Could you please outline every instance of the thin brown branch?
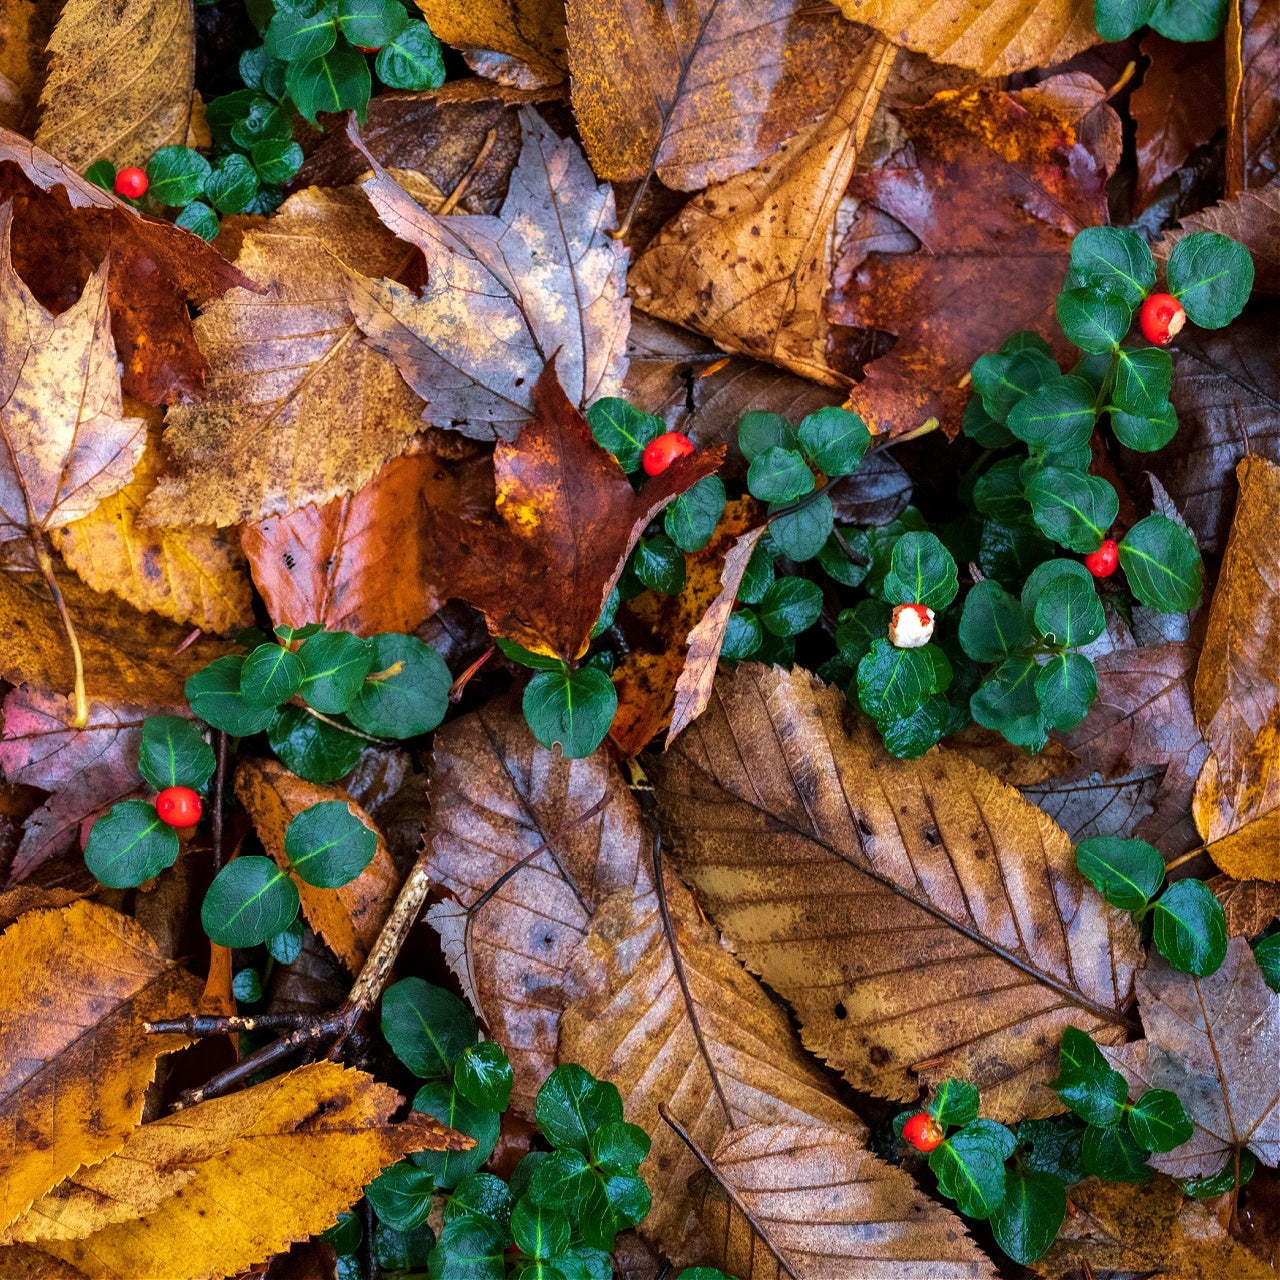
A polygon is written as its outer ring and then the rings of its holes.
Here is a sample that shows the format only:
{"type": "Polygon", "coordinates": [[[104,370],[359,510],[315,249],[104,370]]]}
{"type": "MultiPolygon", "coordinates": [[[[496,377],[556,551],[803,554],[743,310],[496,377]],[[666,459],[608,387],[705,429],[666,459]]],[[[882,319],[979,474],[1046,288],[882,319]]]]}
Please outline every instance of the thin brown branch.
{"type": "Polygon", "coordinates": [[[227,735],[223,730],[217,730],[216,763],[212,821],[213,848],[212,863],[212,871],[216,875],[223,865],[224,805],[227,752],[227,735]]]}
{"type": "Polygon", "coordinates": [[[437,216],[445,216],[451,213],[465,196],[476,175],[495,144],[497,135],[496,127],[489,130],[484,142],[472,163],[437,212],[437,216]]]}

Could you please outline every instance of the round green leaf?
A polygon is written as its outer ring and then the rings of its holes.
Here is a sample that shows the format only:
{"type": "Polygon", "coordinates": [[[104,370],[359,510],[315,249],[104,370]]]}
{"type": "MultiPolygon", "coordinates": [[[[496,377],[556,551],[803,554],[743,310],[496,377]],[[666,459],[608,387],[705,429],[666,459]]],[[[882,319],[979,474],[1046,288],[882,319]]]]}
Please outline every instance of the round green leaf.
{"type": "Polygon", "coordinates": [[[238,147],[248,150],[260,143],[268,141],[285,142],[290,140],[292,133],[292,113],[285,107],[262,95],[255,95],[246,114],[232,124],[230,130],[231,139],[238,147]]]}
{"type": "Polygon", "coordinates": [[[475,1139],[476,1147],[466,1151],[422,1151],[410,1156],[414,1164],[430,1173],[437,1187],[449,1188],[465,1177],[478,1171],[491,1155],[500,1131],[501,1117],[497,1111],[475,1107],[445,1080],[428,1081],[418,1090],[412,1105],[414,1110],[428,1114],[447,1126],[475,1139]]]}
{"type": "Polygon", "coordinates": [[[870,445],[871,436],[863,420],[856,414],[838,407],[828,406],[808,415],[801,421],[797,433],[801,447],[811,463],[828,476],[847,475],[856,470],[870,445]]]}
{"type": "Polygon", "coordinates": [[[409,21],[401,32],[378,53],[374,66],[380,80],[389,88],[423,91],[439,88],[445,82],[446,70],[441,46],[424,21],[409,21]]]}
{"type": "Polygon", "coordinates": [[[985,412],[997,423],[1004,423],[1015,404],[1049,380],[1060,376],[1061,371],[1051,355],[1035,346],[1028,346],[1006,353],[981,356],[972,369],[973,384],[982,399],[985,412]]]}
{"type": "Polygon", "coordinates": [[[1119,503],[1115,489],[1105,480],[1084,472],[1049,465],[1028,480],[1026,490],[1036,525],[1047,537],[1071,550],[1086,553],[1097,550],[1118,513],[1119,503]]]}
{"type": "Polygon", "coordinates": [[[1098,685],[1096,671],[1090,659],[1076,652],[1052,656],[1036,675],[1035,691],[1044,721],[1050,729],[1067,730],[1076,727],[1084,720],[1096,697],[1098,685]]]}
{"type": "MultiPolygon", "coordinates": [[[[298,110],[309,123],[315,125],[317,113],[355,109],[361,118],[369,102],[371,79],[365,56],[350,46],[340,44],[321,56],[307,61],[290,61],[286,78],[289,95],[298,110]]],[[[379,55],[379,60],[396,46],[394,42],[379,55]]]]}
{"type": "Polygon", "coordinates": [[[600,1127],[592,1137],[592,1148],[596,1163],[608,1172],[633,1174],[648,1155],[651,1148],[651,1141],[643,1129],[636,1125],[623,1122],[610,1122],[600,1127]]]}
{"type": "Polygon", "coordinates": [[[764,595],[758,610],[760,620],[765,629],[776,636],[789,637],[805,631],[817,621],[822,609],[822,589],[810,580],[792,576],[778,578],[764,595]]]}
{"type": "Polygon", "coordinates": [[[851,667],[855,667],[870,651],[872,644],[878,639],[885,639],[892,614],[891,606],[877,600],[862,600],[852,609],[842,610],[838,616],[835,640],[841,656],[851,667]]]}
{"type": "Polygon", "coordinates": [[[980,1098],[978,1088],[969,1082],[948,1078],[936,1086],[927,1107],[928,1112],[944,1126],[962,1126],[970,1123],[978,1117],[980,1098]]]}
{"type": "Polygon", "coordinates": [[[914,759],[921,755],[940,740],[946,733],[958,731],[963,725],[952,724],[953,714],[946,699],[935,694],[926,699],[924,703],[909,715],[884,717],[877,722],[886,750],[897,758],[914,759]]]}
{"type": "Polygon", "coordinates": [[[1203,568],[1200,554],[1191,535],[1184,526],[1160,514],[1151,514],[1131,528],[1119,545],[1120,563],[1133,594],[1144,604],[1161,612],[1185,612],[1199,603],[1203,582],[1203,568]]]}
{"type": "Polygon", "coordinates": [[[1006,1186],[1004,1161],[1014,1148],[1012,1134],[1002,1126],[989,1121],[976,1121],[940,1144],[929,1156],[929,1166],[937,1178],[938,1189],[945,1197],[955,1200],[960,1213],[978,1219],[988,1218],[1004,1198],[1006,1186]]]}
{"type": "Polygon", "coordinates": [[[503,1225],[509,1220],[513,1196],[512,1190],[505,1181],[490,1173],[479,1172],[467,1176],[459,1181],[444,1206],[443,1219],[447,1223],[464,1216],[477,1216],[486,1218],[503,1225]]]}
{"type": "Polygon", "coordinates": [[[401,1231],[410,1231],[426,1222],[432,1207],[433,1180],[430,1174],[408,1161],[400,1161],[384,1170],[365,1189],[365,1194],[381,1223],[401,1231]]]}
{"type": "Polygon", "coordinates": [[[448,695],[452,680],[449,670],[437,652],[415,637],[396,633],[379,633],[369,638],[373,656],[370,672],[357,695],[346,709],[347,718],[358,728],[371,735],[402,739],[431,731],[441,723],[448,708],[448,695]]]}
{"type": "Polygon", "coordinates": [[[143,778],[158,791],[176,785],[202,791],[216,769],[215,755],[192,720],[176,716],[153,716],[143,722],[138,769],[143,778]]]}
{"type": "Polygon", "coordinates": [[[1156,1152],[1168,1152],[1190,1139],[1193,1133],[1194,1126],[1177,1095],[1167,1090],[1152,1089],[1143,1093],[1129,1111],[1127,1119],[1131,1133],[1141,1148],[1156,1152]]]}
{"type": "Polygon", "coordinates": [[[1241,1188],[1250,1181],[1256,1169],[1256,1158],[1247,1147],[1238,1151],[1238,1181],[1237,1176],[1237,1159],[1229,1157],[1224,1168],[1215,1174],[1193,1179],[1180,1179],[1179,1183],[1185,1194],[1196,1199],[1212,1199],[1232,1191],[1238,1184],[1241,1188]]]}
{"type": "Polygon", "coordinates": [[[299,690],[307,705],[325,714],[334,715],[344,713],[361,689],[374,661],[374,648],[369,642],[349,632],[320,632],[305,640],[296,652],[304,673],[299,690]]]}
{"type": "Polygon", "coordinates": [[[511,1236],[506,1227],[485,1218],[467,1216],[446,1224],[428,1260],[429,1273],[433,1280],[503,1280],[507,1273],[505,1252],[511,1236]]]}
{"type": "Polygon", "coordinates": [[[1057,296],[1056,313],[1060,326],[1069,341],[1087,353],[1103,353],[1115,350],[1128,331],[1132,318],[1132,307],[1114,294],[1086,287],[1069,289],[1057,296]]]}
{"type": "Polygon", "coordinates": [[[194,201],[181,211],[175,221],[176,225],[197,235],[207,241],[212,241],[218,234],[220,227],[220,221],[215,211],[203,201],[194,201]]]}
{"type": "Polygon", "coordinates": [[[86,180],[108,191],[113,191],[117,173],[116,167],[108,160],[100,159],[93,162],[85,171],[84,176],[86,180]]]}
{"type": "Polygon", "coordinates": [[[766,532],[757,544],[748,563],[738,590],[737,600],[749,604],[759,604],[776,577],[775,568],[776,551],[771,542],[769,534],[766,532]]]}
{"type": "Polygon", "coordinates": [[[426,1272],[430,1254],[436,1243],[435,1232],[425,1222],[409,1230],[401,1230],[379,1221],[375,1224],[373,1236],[375,1258],[384,1273],[426,1272]]]}
{"type": "Polygon", "coordinates": [[[799,437],[789,422],[779,414],[765,411],[751,411],[742,415],[737,430],[739,449],[749,464],[760,454],[772,448],[788,451],[796,451],[800,448],[799,437]]]}
{"type": "Polygon", "coordinates": [[[255,169],[263,182],[280,185],[288,183],[300,170],[304,157],[301,147],[294,141],[265,140],[254,144],[250,154],[255,169]]]}
{"type": "Polygon", "coordinates": [[[1254,954],[1268,986],[1274,991],[1280,991],[1280,934],[1273,934],[1259,940],[1254,946],[1254,954]]]}
{"type": "Polygon", "coordinates": [[[1167,273],[1170,291],[1184,307],[1190,320],[1201,327],[1213,329],[1225,326],[1238,316],[1248,299],[1253,286],[1254,266],[1248,250],[1238,242],[1215,232],[1196,232],[1184,236],[1177,241],[1169,258],[1167,273]]]}
{"type": "Polygon", "coordinates": [[[297,814],[286,828],[284,847],[293,872],[307,884],[324,889],[338,888],[354,880],[367,867],[377,851],[377,834],[352,813],[347,801],[322,801],[297,814]]]}
{"type": "Polygon", "coordinates": [[[287,928],[296,918],[299,908],[299,893],[291,879],[269,857],[243,856],[235,859],[220,871],[209,888],[201,908],[201,920],[205,933],[215,944],[231,947],[247,947],[260,944],[287,928]]]}
{"type": "Polygon", "coordinates": [[[269,58],[293,63],[319,59],[333,48],[337,39],[336,6],[333,0],[304,0],[293,7],[278,7],[265,32],[264,49],[269,58]]]}
{"type": "Polygon", "coordinates": [[[902,535],[893,546],[890,568],[883,585],[883,597],[889,604],[912,603],[922,604],[937,610],[945,609],[952,601],[958,592],[958,574],[955,560],[935,535],[927,532],[909,532],[902,535]]]}
{"type": "Polygon", "coordinates": [[[965,654],[977,662],[1000,662],[1031,641],[1031,632],[1025,609],[1020,602],[991,578],[976,583],[966,596],[957,636],[965,654]]]}
{"type": "Polygon", "coordinates": [[[1058,1083],[1058,1093],[1062,1100],[1071,1110],[1088,1124],[1103,1127],[1117,1124],[1123,1119],[1128,1092],[1127,1082],[1123,1076],[1104,1063],[1083,1070],[1077,1079],[1058,1083]]]}
{"type": "Polygon", "coordinates": [[[641,538],[633,554],[631,566],[638,580],[651,590],[670,595],[678,594],[685,587],[686,567],[685,555],[666,534],[660,533],[648,538],[641,538]]]}
{"type": "Polygon", "coordinates": [[[561,1210],[533,1204],[528,1197],[523,1197],[513,1205],[510,1224],[515,1244],[530,1257],[548,1259],[563,1253],[568,1249],[572,1232],[568,1215],[561,1210]]]}
{"type": "Polygon", "coordinates": [[[93,824],[84,851],[86,866],[100,883],[111,888],[122,888],[140,885],[175,863],[179,850],[179,840],[173,829],[161,821],[153,804],[139,800],[126,800],[116,804],[93,824]]]}
{"type": "Polygon", "coordinates": [[[1172,377],[1172,360],[1169,351],[1156,347],[1126,348],[1120,350],[1110,408],[1139,417],[1150,418],[1157,417],[1169,400],[1172,377]]]}
{"type": "Polygon", "coordinates": [[[710,541],[725,507],[727,499],[723,483],[717,475],[704,476],[667,506],[664,513],[664,530],[681,550],[691,553],[699,551],[710,541]]]}
{"type": "Polygon", "coordinates": [[[243,213],[259,190],[259,179],[249,159],[244,155],[237,152],[224,156],[213,170],[206,182],[206,194],[210,202],[221,214],[243,213]]]}
{"type": "Polygon", "coordinates": [[[832,533],[834,516],[832,501],[828,495],[821,494],[801,506],[780,515],[772,515],[779,509],[786,511],[785,505],[780,508],[775,503],[771,508],[770,535],[778,552],[797,562],[803,562],[819,554],[832,533]]]}
{"type": "Polygon", "coordinates": [[[509,1103],[514,1078],[512,1066],[504,1050],[496,1041],[486,1040],[468,1046],[459,1057],[454,1069],[454,1084],[463,1097],[477,1107],[500,1112],[505,1111],[509,1103]]]}
{"type": "Polygon", "coordinates": [[[1120,443],[1131,449],[1143,452],[1153,452],[1167,445],[1177,431],[1177,417],[1172,405],[1167,402],[1148,416],[1138,416],[1116,408],[1111,411],[1110,418],[1112,429],[1120,443]]]}
{"type": "Polygon", "coordinates": [[[302,925],[296,920],[285,929],[267,939],[266,946],[269,953],[276,962],[282,965],[292,964],[299,956],[304,938],[302,925]]]}
{"type": "Polygon", "coordinates": [[[759,500],[767,502],[790,503],[813,490],[815,483],[814,475],[800,452],[773,446],[757,454],[748,468],[747,481],[749,492],[759,500]]]}
{"type": "Polygon", "coordinates": [[[275,707],[293,697],[300,689],[306,673],[300,656],[280,645],[268,643],[257,647],[245,659],[241,671],[240,690],[245,700],[257,706],[275,707]]]}
{"type": "Polygon", "coordinates": [[[185,146],[174,145],[160,148],[147,163],[146,171],[149,183],[148,192],[159,203],[172,207],[186,206],[203,194],[206,182],[212,171],[209,162],[195,150],[185,146]]]}
{"type": "Polygon", "coordinates": [[[1035,692],[1035,679],[1039,669],[1033,658],[1016,656],[1007,659],[986,678],[970,700],[970,710],[975,721],[984,727],[1001,732],[1010,742],[1033,751],[1040,751],[1047,740],[1047,730],[1035,692]]]}
{"type": "Polygon", "coordinates": [[[1158,899],[1152,911],[1154,944],[1174,969],[1201,977],[1217,972],[1225,956],[1227,941],[1225,914],[1221,904],[1204,882],[1191,878],[1175,881],[1158,899]]]}
{"type": "Polygon", "coordinates": [[[1083,575],[1067,572],[1060,572],[1045,579],[1037,591],[1034,612],[1034,623],[1037,633],[1050,643],[1074,649],[1089,644],[1106,630],[1105,612],[1090,575],[1085,570],[1083,575]]]}
{"type": "Polygon", "coordinates": [[[321,721],[301,707],[286,705],[278,709],[267,730],[268,742],[279,759],[289,770],[307,781],[319,783],[332,782],[347,775],[354,767],[366,743],[362,739],[338,726],[321,721]]]}
{"type": "Polygon", "coordinates": [[[1006,1195],[991,1215],[992,1230],[999,1247],[1014,1261],[1024,1265],[1030,1264],[1045,1253],[1053,1243],[1065,1217],[1067,1204],[1066,1189],[1062,1181],[1048,1173],[1016,1170],[1006,1173],[1006,1195]]]}
{"type": "Polygon", "coordinates": [[[1110,42],[1118,42],[1126,39],[1140,27],[1147,24],[1158,0],[1095,0],[1094,13],[1095,26],[1101,39],[1110,42]]]}
{"type": "Polygon", "coordinates": [[[575,1149],[561,1149],[548,1154],[534,1169],[528,1185],[527,1196],[536,1204],[562,1208],[572,1206],[585,1195],[592,1177],[588,1159],[575,1149]]]}
{"type": "Polygon", "coordinates": [[[1124,911],[1134,912],[1143,911],[1159,891],[1165,877],[1165,863],[1158,851],[1145,841],[1114,836],[1095,836],[1082,841],[1076,846],[1076,863],[1079,870],[1098,890],[1108,903],[1124,911]]]}
{"type": "Polygon", "coordinates": [[[628,401],[618,397],[605,397],[595,401],[588,409],[586,415],[594,440],[615,458],[624,471],[630,474],[640,471],[644,448],[667,429],[662,419],[639,409],[628,401]]]}
{"type": "Polygon", "coordinates": [[[522,702],[525,718],[535,737],[548,749],[559,743],[565,758],[576,759],[588,756],[597,748],[607,734],[617,708],[616,690],[608,674],[596,667],[583,667],[576,670],[544,671],[534,676],[525,689],[522,702]]]}
{"type": "Polygon", "coordinates": [[[1071,375],[1065,375],[1050,380],[1018,402],[1011,410],[1008,417],[1008,428],[1018,438],[1035,450],[1061,450],[1069,447],[1087,445],[1096,424],[1095,391],[1085,379],[1071,375]]]}
{"type": "Polygon", "coordinates": [[[364,1239],[363,1227],[359,1216],[354,1211],[339,1213],[337,1222],[321,1234],[321,1238],[333,1246],[335,1251],[339,1256],[354,1253],[364,1239]]]}
{"type": "Polygon", "coordinates": [[[1060,1047],[1060,1073],[1051,1086],[1060,1091],[1063,1087],[1083,1083],[1089,1076],[1110,1070],[1109,1065],[1094,1041],[1089,1035],[1075,1027],[1066,1027],[1062,1037],[1060,1047]]]}
{"type": "Polygon", "coordinates": [[[1106,1181],[1141,1183],[1150,1179],[1152,1171],[1146,1164],[1147,1153],[1139,1147],[1127,1127],[1123,1125],[1116,1125],[1106,1128],[1088,1127],[1083,1138],[1081,1153],[1085,1171],[1106,1181]]]}
{"type": "Polygon", "coordinates": [[[1156,0],[1148,21],[1159,34],[1176,41],[1193,42],[1212,40],[1221,33],[1226,19],[1228,0],[1197,0],[1193,3],[1188,0],[1156,0]]]}
{"type": "Polygon", "coordinates": [[[1155,287],[1156,273],[1154,260],[1148,244],[1137,232],[1127,228],[1105,227],[1090,227],[1079,232],[1072,241],[1071,262],[1074,275],[1080,282],[1114,295],[1132,310],[1136,308],[1155,287]]]}
{"type": "Polygon", "coordinates": [[[973,395],[966,406],[962,418],[962,431],[964,435],[974,440],[981,448],[996,449],[1005,447],[1013,442],[1013,437],[1005,425],[997,421],[988,414],[980,396],[973,395]]]}
{"type": "Polygon", "coordinates": [[[621,1097],[614,1084],[596,1079],[583,1067],[571,1063],[558,1066],[541,1085],[536,1099],[535,1112],[539,1129],[554,1147],[571,1149],[591,1158],[591,1136],[604,1125],[624,1120],[621,1097]]]}
{"type": "Polygon", "coordinates": [[[1068,576],[1076,578],[1090,589],[1094,589],[1092,576],[1080,561],[1063,558],[1053,558],[1041,562],[1028,574],[1021,593],[1022,605],[1033,618],[1042,595],[1059,577],[1068,576]]]}
{"type": "Polygon", "coordinates": [[[262,997],[262,990],[261,981],[257,972],[251,968],[245,968],[235,974],[232,983],[232,993],[237,1001],[250,1004],[258,1002],[262,997]]]}
{"type": "Polygon", "coordinates": [[[405,10],[398,0],[338,0],[337,19],[338,28],[349,43],[358,47],[380,49],[401,34],[409,20],[405,10]]]}
{"type": "Polygon", "coordinates": [[[759,649],[762,638],[762,627],[754,612],[749,609],[737,609],[732,612],[727,622],[720,653],[722,659],[730,661],[742,661],[751,657],[759,649]]]}
{"type": "Polygon", "coordinates": [[[235,737],[244,737],[265,730],[275,716],[275,707],[256,705],[247,701],[240,692],[242,670],[245,660],[244,656],[232,654],[219,658],[187,679],[184,690],[193,713],[208,724],[235,737]]]}
{"type": "Polygon", "coordinates": [[[1004,581],[1021,580],[1038,564],[1055,554],[1054,546],[1029,519],[1007,523],[989,519],[984,523],[979,547],[978,564],[984,575],[1004,581]]]}
{"type": "Polygon", "coordinates": [[[381,1024],[383,1034],[397,1057],[414,1074],[424,1078],[450,1078],[459,1057],[467,1047],[477,1042],[478,1035],[475,1017],[461,1000],[448,991],[417,978],[405,978],[389,987],[382,999],[381,1024]]]}
{"type": "Polygon", "coordinates": [[[1010,457],[998,461],[985,472],[975,483],[972,494],[973,504],[979,513],[1007,521],[1030,519],[1030,508],[1024,494],[1018,472],[1025,458],[1010,457]]]}
{"type": "Polygon", "coordinates": [[[908,716],[918,710],[935,690],[936,669],[927,647],[912,649],[896,648],[886,638],[881,637],[874,640],[868,653],[858,664],[857,674],[858,700],[863,710],[878,720],[908,716]]]}

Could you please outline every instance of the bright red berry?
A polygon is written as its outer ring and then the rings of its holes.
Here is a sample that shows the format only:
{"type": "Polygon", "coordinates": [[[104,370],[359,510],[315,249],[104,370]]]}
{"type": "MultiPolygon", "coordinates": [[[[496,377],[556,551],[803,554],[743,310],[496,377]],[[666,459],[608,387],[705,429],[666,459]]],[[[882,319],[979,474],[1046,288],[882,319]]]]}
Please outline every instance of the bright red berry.
{"type": "Polygon", "coordinates": [[[1111,576],[1118,566],[1119,560],[1118,545],[1114,539],[1105,539],[1097,550],[1085,556],[1084,562],[1085,566],[1094,577],[1103,578],[1111,576]]]}
{"type": "Polygon", "coordinates": [[[670,431],[659,436],[648,444],[642,454],[642,468],[648,476],[655,476],[666,470],[671,464],[679,458],[691,455],[696,449],[690,438],[680,432],[670,431]]]}
{"type": "Polygon", "coordinates": [[[119,171],[115,179],[114,188],[115,193],[122,197],[135,200],[141,198],[148,189],[149,181],[144,171],[136,167],[128,167],[119,171]]]}
{"type": "Polygon", "coordinates": [[[184,828],[194,826],[200,819],[202,812],[202,801],[195,791],[187,787],[176,786],[163,789],[156,798],[155,805],[161,821],[174,828],[184,828]]]}
{"type": "Polygon", "coordinates": [[[1147,297],[1142,304],[1139,315],[1139,325],[1144,337],[1150,342],[1157,345],[1168,345],[1186,323],[1186,312],[1176,298],[1166,293],[1156,293],[1147,297]]]}
{"type": "Polygon", "coordinates": [[[366,54],[375,54],[380,52],[381,46],[376,47],[356,46],[359,51],[366,54]]]}
{"type": "Polygon", "coordinates": [[[927,1153],[935,1149],[944,1140],[944,1131],[935,1118],[927,1112],[920,1112],[911,1116],[905,1123],[902,1134],[904,1140],[917,1149],[927,1153]]]}

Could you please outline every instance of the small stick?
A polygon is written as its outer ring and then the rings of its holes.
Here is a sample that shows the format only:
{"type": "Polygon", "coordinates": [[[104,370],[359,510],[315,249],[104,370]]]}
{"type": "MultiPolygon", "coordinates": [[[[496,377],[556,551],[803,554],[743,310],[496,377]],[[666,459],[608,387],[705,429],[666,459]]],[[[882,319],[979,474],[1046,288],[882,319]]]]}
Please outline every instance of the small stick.
{"type": "Polygon", "coordinates": [[[436,213],[436,216],[446,216],[451,213],[466,193],[474,178],[496,142],[496,127],[490,129],[479,152],[466,172],[436,213]]]}
{"type": "Polygon", "coordinates": [[[455,705],[460,701],[467,685],[472,678],[485,664],[496,651],[496,645],[491,645],[453,681],[448,694],[449,701],[455,705]]]}
{"type": "Polygon", "coordinates": [[[313,1015],[302,1013],[286,1013],[236,1016],[208,1015],[187,1015],[175,1018],[144,1022],[143,1029],[147,1034],[180,1034],[192,1038],[201,1038],[213,1035],[234,1034],[258,1030],[277,1031],[295,1030],[314,1021],[313,1015]]]}
{"type": "Polygon", "coordinates": [[[227,756],[227,736],[225,731],[217,730],[217,762],[215,776],[214,809],[212,817],[213,850],[212,867],[215,876],[221,868],[223,863],[223,813],[227,756]]]}

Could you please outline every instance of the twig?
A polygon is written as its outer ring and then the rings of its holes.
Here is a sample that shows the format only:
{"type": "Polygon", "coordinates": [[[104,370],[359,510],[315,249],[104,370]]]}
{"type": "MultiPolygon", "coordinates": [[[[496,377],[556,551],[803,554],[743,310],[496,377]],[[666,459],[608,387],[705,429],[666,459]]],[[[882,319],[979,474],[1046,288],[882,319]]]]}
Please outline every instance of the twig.
{"type": "Polygon", "coordinates": [[[351,726],[343,724],[319,712],[297,699],[293,699],[290,705],[296,705],[318,720],[327,724],[341,732],[380,745],[390,745],[389,741],[360,731],[351,726]]]}
{"type": "Polygon", "coordinates": [[[496,127],[490,129],[483,144],[474,160],[448,197],[436,212],[436,216],[445,216],[451,213],[466,193],[484,161],[495,144],[497,135],[496,127]]]}
{"type": "Polygon", "coordinates": [[[64,628],[72,655],[74,674],[74,681],[72,697],[74,711],[72,727],[83,728],[88,722],[89,717],[82,655],[76,631],[65,599],[56,579],[53,562],[42,535],[33,523],[30,536],[31,544],[40,570],[50,591],[64,628]]]}
{"type": "Polygon", "coordinates": [[[1165,868],[1166,875],[1171,871],[1193,860],[1207,851],[1207,844],[1203,844],[1168,863],[1165,868]]]}
{"type": "Polygon", "coordinates": [[[285,1014],[237,1015],[185,1015],[181,1017],[144,1022],[143,1029],[147,1034],[178,1034],[193,1038],[202,1038],[214,1035],[259,1031],[280,1031],[295,1030],[313,1020],[313,1015],[302,1013],[283,1013],[285,1014]]]}
{"type": "Polygon", "coordinates": [[[449,690],[448,698],[451,703],[456,704],[460,701],[468,683],[496,651],[496,645],[491,645],[454,680],[449,690]]]}
{"type": "Polygon", "coordinates": [[[722,1189],[733,1205],[744,1217],[752,1229],[773,1255],[782,1269],[794,1280],[802,1280],[787,1259],[774,1243],[763,1226],[709,1157],[705,1155],[682,1125],[674,1118],[665,1103],[660,1103],[658,1110],[663,1120],[676,1134],[722,1189]]]}
{"type": "Polygon", "coordinates": [[[214,806],[212,818],[213,849],[212,868],[215,876],[222,866],[223,856],[223,812],[227,755],[227,736],[225,731],[217,730],[217,761],[215,773],[214,806]]]}

